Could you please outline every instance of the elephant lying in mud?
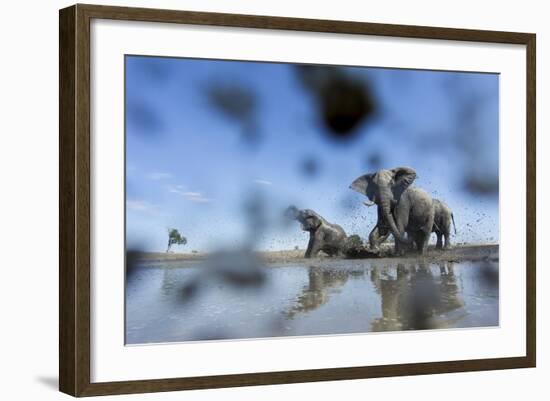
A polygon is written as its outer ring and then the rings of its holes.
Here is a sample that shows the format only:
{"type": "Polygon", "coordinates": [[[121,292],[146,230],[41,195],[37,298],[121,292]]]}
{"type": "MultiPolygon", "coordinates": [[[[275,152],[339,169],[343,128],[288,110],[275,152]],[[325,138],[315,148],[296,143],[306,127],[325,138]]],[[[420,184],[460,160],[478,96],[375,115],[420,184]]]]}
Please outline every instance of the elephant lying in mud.
{"type": "Polygon", "coordinates": [[[286,210],[285,215],[290,218],[301,222],[302,230],[310,232],[310,237],[307,249],[305,253],[305,258],[315,257],[321,251],[325,252],[327,255],[332,256],[341,254],[347,235],[341,226],[327,222],[324,218],[312,210],[308,209],[299,210],[295,206],[291,206],[286,210]]]}
{"type": "Polygon", "coordinates": [[[433,199],[434,209],[434,222],[432,232],[435,232],[437,236],[437,240],[436,249],[443,249],[443,244],[442,237],[444,237],[444,248],[447,249],[451,247],[451,242],[450,238],[451,232],[451,221],[454,228],[454,232],[456,236],[456,226],[454,220],[454,216],[452,210],[443,202],[438,199],[433,199]]]}
{"type": "Polygon", "coordinates": [[[350,188],[368,197],[372,205],[377,204],[378,220],[376,225],[369,235],[369,241],[373,249],[377,249],[378,245],[391,233],[395,239],[395,254],[403,254],[404,246],[414,243],[422,255],[426,252],[434,221],[434,210],[432,198],[428,193],[419,188],[411,188],[410,186],[416,178],[416,172],[412,168],[404,167],[400,167],[389,170],[380,170],[376,172],[363,175],[353,181],[350,188]]]}

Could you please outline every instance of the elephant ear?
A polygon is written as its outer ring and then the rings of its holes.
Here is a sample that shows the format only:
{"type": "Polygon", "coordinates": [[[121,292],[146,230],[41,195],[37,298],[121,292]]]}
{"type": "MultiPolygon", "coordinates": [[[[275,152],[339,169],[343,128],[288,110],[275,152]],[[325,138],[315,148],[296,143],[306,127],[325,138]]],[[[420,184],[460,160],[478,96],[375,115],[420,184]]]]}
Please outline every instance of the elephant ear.
{"type": "Polygon", "coordinates": [[[308,229],[317,229],[322,223],[322,218],[317,213],[310,209],[305,209],[300,211],[298,219],[302,224],[302,226],[308,229]]]}
{"type": "Polygon", "coordinates": [[[319,226],[321,224],[322,220],[321,221],[321,216],[319,215],[314,211],[310,209],[305,209],[304,212],[304,218],[309,219],[313,219],[311,220],[315,221],[315,226],[319,226]]]}
{"type": "Polygon", "coordinates": [[[367,188],[369,184],[372,180],[373,178],[373,174],[366,174],[357,178],[351,183],[350,188],[351,189],[363,195],[366,195],[367,188]]]}
{"type": "Polygon", "coordinates": [[[321,216],[315,215],[312,217],[314,220],[314,224],[315,228],[318,228],[322,225],[322,221],[320,217],[321,216]]]}
{"type": "Polygon", "coordinates": [[[392,191],[393,191],[396,198],[398,199],[405,190],[413,183],[417,176],[415,170],[411,168],[407,167],[399,167],[391,170],[393,177],[392,191]]]}

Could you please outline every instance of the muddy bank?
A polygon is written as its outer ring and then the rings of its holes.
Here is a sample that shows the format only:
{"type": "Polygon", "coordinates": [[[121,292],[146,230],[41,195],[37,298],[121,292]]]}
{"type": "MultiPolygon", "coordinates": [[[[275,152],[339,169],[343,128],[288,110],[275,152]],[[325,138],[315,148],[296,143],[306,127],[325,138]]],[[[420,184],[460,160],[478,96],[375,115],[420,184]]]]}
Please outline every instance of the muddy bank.
{"type": "MultiPolygon", "coordinates": [[[[499,244],[467,244],[463,245],[457,245],[450,249],[446,250],[437,250],[433,247],[429,248],[427,255],[421,257],[417,254],[413,253],[400,257],[391,257],[391,246],[387,245],[382,251],[381,256],[372,254],[366,257],[356,258],[342,258],[321,256],[317,258],[307,259],[303,258],[305,251],[304,249],[294,250],[269,251],[259,252],[258,255],[263,262],[268,264],[275,263],[279,264],[294,263],[315,263],[332,261],[343,259],[363,260],[367,259],[372,262],[378,262],[383,263],[391,261],[393,263],[414,259],[421,259],[427,262],[450,261],[458,262],[463,261],[487,260],[498,261],[499,255],[499,244]]],[[[206,258],[209,254],[199,253],[166,253],[144,252],[136,255],[136,260],[146,262],[176,262],[202,260],[206,258]]]]}
{"type": "Polygon", "coordinates": [[[395,257],[391,255],[391,247],[384,248],[380,256],[372,254],[366,257],[351,258],[323,257],[308,259],[303,258],[305,250],[291,251],[260,252],[261,258],[267,263],[294,263],[298,262],[305,263],[329,261],[333,261],[341,259],[358,261],[367,260],[373,264],[384,264],[388,262],[397,263],[403,261],[421,259],[425,262],[431,262],[450,261],[454,262],[483,260],[498,261],[499,257],[499,244],[469,244],[467,245],[459,245],[447,250],[438,250],[434,247],[430,247],[427,255],[421,256],[413,252],[400,257],[395,257]]]}

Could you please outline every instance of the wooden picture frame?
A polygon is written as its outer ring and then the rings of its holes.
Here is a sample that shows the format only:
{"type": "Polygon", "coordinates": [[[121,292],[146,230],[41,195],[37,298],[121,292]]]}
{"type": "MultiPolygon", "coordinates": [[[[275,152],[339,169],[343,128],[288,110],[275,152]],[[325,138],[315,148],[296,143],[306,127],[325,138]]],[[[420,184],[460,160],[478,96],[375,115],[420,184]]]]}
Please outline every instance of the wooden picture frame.
{"type": "Polygon", "coordinates": [[[536,39],[535,34],[337,21],[164,10],[87,5],[75,5],[61,10],[59,16],[60,38],[60,96],[59,111],[60,137],[59,210],[60,222],[59,351],[59,387],[62,392],[75,396],[87,396],[243,386],[397,376],[534,367],[536,362],[536,272],[535,259],[536,247],[535,84],[535,53],[536,39]],[[233,27],[400,37],[526,45],[527,99],[526,139],[527,143],[527,164],[526,289],[526,356],[516,357],[357,367],[352,367],[226,375],[92,383],[90,379],[91,347],[90,322],[90,201],[90,20],[101,19],[233,27]]]}

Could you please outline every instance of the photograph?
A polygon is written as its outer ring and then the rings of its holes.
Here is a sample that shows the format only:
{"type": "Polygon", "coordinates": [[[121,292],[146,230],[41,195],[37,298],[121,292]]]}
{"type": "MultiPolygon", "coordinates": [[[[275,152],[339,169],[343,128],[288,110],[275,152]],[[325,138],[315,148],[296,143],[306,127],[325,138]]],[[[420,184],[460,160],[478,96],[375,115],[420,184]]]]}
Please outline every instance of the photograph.
{"type": "Polygon", "coordinates": [[[499,326],[499,73],[427,70],[125,55],[125,344],[130,345],[215,340],[228,340],[426,330],[451,330],[499,326]]]}

